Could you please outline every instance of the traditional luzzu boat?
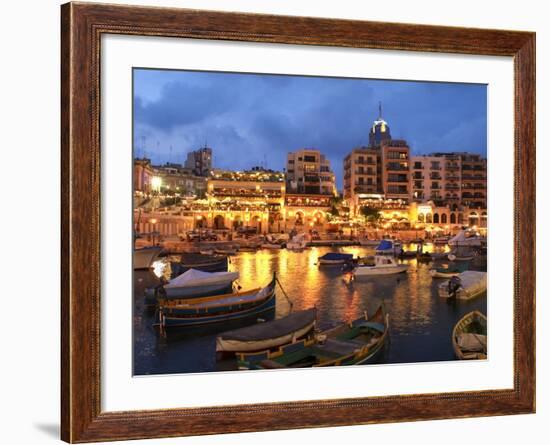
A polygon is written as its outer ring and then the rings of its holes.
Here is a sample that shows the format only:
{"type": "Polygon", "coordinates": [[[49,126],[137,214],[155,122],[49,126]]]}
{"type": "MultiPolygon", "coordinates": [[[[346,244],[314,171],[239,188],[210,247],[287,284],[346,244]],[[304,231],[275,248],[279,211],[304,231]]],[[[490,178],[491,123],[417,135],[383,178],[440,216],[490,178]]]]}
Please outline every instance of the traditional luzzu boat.
{"type": "Polygon", "coordinates": [[[223,272],[228,270],[228,258],[225,256],[219,256],[205,255],[198,253],[183,253],[179,262],[171,262],[172,278],[174,278],[190,269],[200,270],[206,272],[223,272]]]}
{"type": "Polygon", "coordinates": [[[299,341],[282,346],[274,351],[266,351],[255,353],[243,353],[237,354],[239,369],[263,369],[321,367],[364,364],[375,361],[382,350],[387,338],[389,330],[389,315],[385,313],[383,306],[380,306],[372,318],[362,317],[348,324],[342,324],[332,329],[318,334],[312,339],[299,341]]]}
{"type": "Polygon", "coordinates": [[[133,258],[133,270],[144,269],[150,269],[157,258],[162,251],[162,247],[156,246],[146,247],[138,249],[134,249],[133,258]]]}
{"type": "Polygon", "coordinates": [[[190,269],[164,285],[167,298],[186,298],[202,296],[217,292],[221,292],[231,287],[233,282],[239,278],[239,272],[206,272],[194,269],[190,269]]]}
{"type": "Polygon", "coordinates": [[[188,299],[159,299],[158,319],[162,329],[174,327],[190,327],[208,325],[253,317],[275,309],[276,297],[275,289],[276,281],[275,274],[272,280],[267,286],[244,292],[239,292],[207,297],[188,299]]]}
{"type": "Polygon", "coordinates": [[[276,320],[260,323],[247,327],[225,332],[217,336],[216,341],[216,352],[218,356],[222,355],[269,350],[287,344],[296,342],[311,333],[315,327],[316,313],[316,309],[312,308],[306,310],[295,312],[285,317],[276,320]]]}
{"type": "Polygon", "coordinates": [[[430,269],[430,275],[434,278],[450,278],[454,276],[457,276],[468,269],[468,263],[460,263],[458,264],[449,264],[443,267],[436,268],[430,269]]]}
{"type": "Polygon", "coordinates": [[[345,263],[353,261],[353,254],[341,253],[334,252],[330,252],[318,258],[318,265],[341,265],[345,263]]]}
{"type": "Polygon", "coordinates": [[[438,293],[440,297],[449,298],[454,298],[468,300],[478,296],[487,291],[487,273],[478,271],[465,271],[438,285],[438,293]]]}
{"type": "Polygon", "coordinates": [[[381,256],[375,256],[375,260],[373,265],[359,265],[352,272],[354,277],[376,276],[391,275],[406,272],[408,268],[408,264],[398,264],[393,257],[381,256]]]}
{"type": "Polygon", "coordinates": [[[480,311],[474,311],[465,315],[454,327],[452,335],[452,342],[456,357],[461,360],[482,359],[487,359],[487,319],[480,311]]]}

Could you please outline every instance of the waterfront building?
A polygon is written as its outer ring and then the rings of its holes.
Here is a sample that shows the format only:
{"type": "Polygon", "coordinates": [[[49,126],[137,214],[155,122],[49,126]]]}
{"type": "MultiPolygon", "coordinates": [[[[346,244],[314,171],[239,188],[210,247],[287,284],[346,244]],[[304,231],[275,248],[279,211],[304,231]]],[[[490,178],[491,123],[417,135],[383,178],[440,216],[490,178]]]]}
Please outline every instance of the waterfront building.
{"type": "Polygon", "coordinates": [[[145,158],[140,159],[134,159],[133,178],[133,183],[134,191],[145,193],[149,193],[151,191],[154,174],[154,171],[150,160],[145,158]]]}
{"type": "Polygon", "coordinates": [[[160,166],[154,166],[154,171],[156,180],[160,192],[171,194],[173,193],[181,196],[185,196],[203,198],[206,192],[206,178],[204,177],[195,175],[193,171],[178,164],[172,163],[167,163],[160,166]]]}
{"type": "Polygon", "coordinates": [[[283,212],[284,223],[284,230],[288,231],[295,229],[299,232],[313,229],[319,231],[324,229],[325,225],[328,221],[328,215],[332,208],[334,197],[330,195],[310,194],[297,194],[287,193],[285,197],[285,204],[283,212]]]}
{"type": "Polygon", "coordinates": [[[411,180],[412,200],[418,202],[432,200],[441,205],[447,205],[455,209],[460,205],[470,208],[485,208],[487,204],[486,191],[487,187],[486,160],[480,156],[482,155],[462,152],[452,152],[448,153],[435,153],[428,155],[411,157],[411,180]]]}
{"type": "Polygon", "coordinates": [[[382,190],[387,199],[399,199],[408,201],[410,198],[410,148],[405,140],[387,140],[382,143],[381,150],[381,176],[382,190]]]}
{"type": "Polygon", "coordinates": [[[208,176],[213,167],[212,160],[212,148],[205,146],[197,150],[189,152],[185,161],[185,168],[189,169],[197,176],[205,177],[208,176]]]}
{"type": "Polygon", "coordinates": [[[379,155],[379,151],[373,148],[365,147],[357,147],[344,158],[344,190],[343,197],[348,203],[352,211],[359,206],[359,201],[369,195],[381,193],[377,182],[378,174],[377,175],[379,155]]]}
{"type": "Polygon", "coordinates": [[[282,213],[285,197],[285,182],[284,173],[260,168],[256,168],[246,171],[213,170],[207,182],[207,197],[209,208],[208,214],[203,215],[207,227],[218,229],[234,229],[245,226],[254,228],[259,232],[279,231],[282,224],[282,213]]]}
{"type": "Polygon", "coordinates": [[[311,195],[326,195],[337,196],[337,191],[335,177],[330,165],[330,162],[319,150],[311,148],[312,149],[302,149],[294,152],[288,153],[287,157],[286,172],[286,187],[289,193],[311,195]]]}

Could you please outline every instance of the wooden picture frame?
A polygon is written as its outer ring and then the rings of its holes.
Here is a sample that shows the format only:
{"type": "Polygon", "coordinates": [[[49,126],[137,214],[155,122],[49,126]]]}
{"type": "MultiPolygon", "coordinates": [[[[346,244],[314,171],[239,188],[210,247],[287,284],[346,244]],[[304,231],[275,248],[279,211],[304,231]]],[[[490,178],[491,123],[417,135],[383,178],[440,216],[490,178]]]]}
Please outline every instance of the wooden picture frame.
{"type": "Polygon", "coordinates": [[[98,4],[67,3],[61,7],[61,64],[62,228],[61,326],[62,330],[61,435],[66,442],[84,442],[331,426],[434,419],[533,413],[535,406],[535,33],[296,17],[98,4]],[[100,406],[100,179],[100,37],[105,33],[258,42],[506,56],[514,58],[515,81],[514,310],[514,389],[327,400],[127,412],[102,412],[100,406]]]}

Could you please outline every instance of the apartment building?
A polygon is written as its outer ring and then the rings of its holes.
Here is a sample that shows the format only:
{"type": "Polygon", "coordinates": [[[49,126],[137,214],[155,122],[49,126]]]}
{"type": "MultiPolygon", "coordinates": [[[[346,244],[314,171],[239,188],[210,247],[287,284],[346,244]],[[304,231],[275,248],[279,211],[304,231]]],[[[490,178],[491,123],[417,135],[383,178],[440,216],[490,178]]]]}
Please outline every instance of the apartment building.
{"type": "Polygon", "coordinates": [[[318,150],[313,148],[309,149],[305,148],[294,152],[287,153],[286,174],[287,182],[286,187],[288,192],[296,194],[319,195],[326,195],[337,196],[337,191],[335,177],[330,165],[330,161],[318,150]]]}

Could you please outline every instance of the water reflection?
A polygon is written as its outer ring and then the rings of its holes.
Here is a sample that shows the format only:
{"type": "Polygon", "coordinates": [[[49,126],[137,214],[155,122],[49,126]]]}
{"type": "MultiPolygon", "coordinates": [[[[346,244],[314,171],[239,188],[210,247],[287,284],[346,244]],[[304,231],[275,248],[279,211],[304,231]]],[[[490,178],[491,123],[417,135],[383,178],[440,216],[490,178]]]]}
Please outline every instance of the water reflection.
{"type": "MultiPolygon", "coordinates": [[[[370,313],[383,301],[390,315],[390,331],[391,345],[384,358],[384,362],[393,363],[453,360],[454,356],[451,344],[451,334],[454,324],[467,312],[477,309],[486,314],[486,297],[482,296],[471,301],[462,301],[452,304],[437,296],[437,285],[440,281],[432,279],[429,272],[431,265],[419,263],[414,259],[401,261],[409,266],[407,273],[393,276],[366,277],[352,281],[338,266],[321,267],[317,265],[317,258],[330,251],[340,251],[363,257],[375,254],[372,249],[361,247],[347,247],[339,249],[316,247],[300,252],[281,250],[261,250],[257,252],[244,252],[230,258],[229,270],[240,272],[239,283],[244,290],[266,285],[275,271],[283,287],[293,302],[294,311],[317,306],[319,328],[324,329],[343,321],[350,321],[359,317],[366,311],[370,313]]],[[[153,272],[136,272],[134,325],[135,331],[135,374],[213,371],[220,368],[215,361],[215,333],[199,330],[180,333],[166,340],[160,338],[153,327],[154,314],[146,311],[143,305],[143,289],[158,282],[158,276],[170,277],[169,260],[174,258],[165,258],[155,263],[153,272]]],[[[289,305],[282,292],[277,288],[276,318],[289,313],[289,305]]],[[[446,250],[428,243],[423,251],[440,252],[446,250]]],[[[407,250],[416,250],[416,245],[403,246],[407,250]]]]}

